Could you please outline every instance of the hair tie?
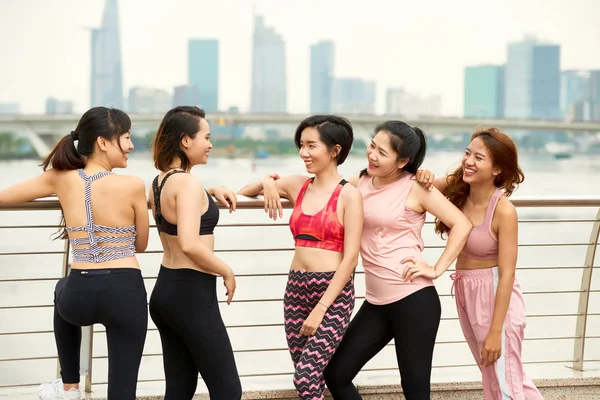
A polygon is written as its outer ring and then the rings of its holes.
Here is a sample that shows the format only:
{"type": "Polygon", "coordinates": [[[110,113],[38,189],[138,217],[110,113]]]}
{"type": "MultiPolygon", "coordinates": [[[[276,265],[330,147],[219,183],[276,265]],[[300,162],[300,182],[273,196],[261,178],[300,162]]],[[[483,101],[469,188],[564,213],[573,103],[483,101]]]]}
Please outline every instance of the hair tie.
{"type": "Polygon", "coordinates": [[[71,131],[70,135],[73,141],[77,141],[78,139],[78,135],[75,131],[71,131]]]}

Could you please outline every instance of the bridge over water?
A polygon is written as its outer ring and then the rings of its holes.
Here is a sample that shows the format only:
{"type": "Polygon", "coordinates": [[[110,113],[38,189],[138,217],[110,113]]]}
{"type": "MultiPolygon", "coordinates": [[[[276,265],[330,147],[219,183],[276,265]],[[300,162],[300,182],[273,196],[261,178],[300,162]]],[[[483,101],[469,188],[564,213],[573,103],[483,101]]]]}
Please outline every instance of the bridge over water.
{"type": "MultiPolygon", "coordinates": [[[[416,119],[405,119],[401,116],[385,115],[352,115],[347,116],[353,125],[357,138],[368,143],[371,137],[371,133],[375,125],[390,119],[401,119],[411,125],[420,127],[428,134],[451,134],[469,132],[477,125],[493,125],[507,132],[516,131],[534,131],[543,134],[549,132],[600,132],[600,122],[572,122],[506,119],[487,119],[436,117],[424,117],[416,119]]],[[[80,117],[77,113],[72,115],[0,115],[0,131],[8,131],[26,136],[38,155],[42,157],[48,154],[58,138],[65,135],[74,129],[80,117]]],[[[259,126],[278,125],[296,125],[309,114],[252,114],[230,113],[212,113],[206,116],[209,123],[223,125],[255,125],[259,126]]],[[[135,129],[157,129],[164,114],[129,114],[135,129]]]]}

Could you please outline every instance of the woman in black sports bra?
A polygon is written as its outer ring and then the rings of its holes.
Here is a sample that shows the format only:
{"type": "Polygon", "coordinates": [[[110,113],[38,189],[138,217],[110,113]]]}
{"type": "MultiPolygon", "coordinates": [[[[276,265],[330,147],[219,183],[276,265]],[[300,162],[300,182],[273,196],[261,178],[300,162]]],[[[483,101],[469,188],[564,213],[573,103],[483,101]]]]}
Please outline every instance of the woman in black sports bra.
{"type": "Polygon", "coordinates": [[[163,359],[166,382],[165,400],[191,400],[196,390],[199,372],[207,386],[211,399],[236,400],[241,398],[241,386],[230,341],[219,310],[216,293],[217,274],[223,278],[229,305],[235,292],[236,282],[232,269],[214,254],[214,240],[213,231],[219,219],[219,211],[210,194],[230,205],[230,212],[235,209],[235,193],[222,188],[205,191],[199,179],[189,173],[194,165],[207,164],[210,148],[210,128],[206,120],[204,111],[196,107],[182,106],[170,110],[163,119],[154,140],[153,153],[155,167],[162,172],[154,179],[149,195],[156,224],[164,251],[162,263],[155,286],[150,299],[150,314],[160,334],[163,350],[163,359]]]}

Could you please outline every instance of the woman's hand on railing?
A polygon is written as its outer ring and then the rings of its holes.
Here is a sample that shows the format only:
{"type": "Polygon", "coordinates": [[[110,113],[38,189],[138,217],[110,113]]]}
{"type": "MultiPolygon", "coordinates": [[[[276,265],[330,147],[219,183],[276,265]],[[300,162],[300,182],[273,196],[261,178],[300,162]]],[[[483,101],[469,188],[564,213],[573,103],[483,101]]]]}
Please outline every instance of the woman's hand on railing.
{"type": "Polygon", "coordinates": [[[274,173],[266,175],[263,181],[263,188],[264,206],[265,212],[269,214],[269,218],[276,220],[278,216],[283,219],[283,209],[280,196],[276,185],[275,181],[281,177],[278,174],[274,173]]]}
{"type": "Polygon", "coordinates": [[[222,186],[216,186],[209,189],[208,193],[213,195],[219,202],[229,209],[230,213],[236,210],[237,200],[236,194],[233,191],[222,186]]]}

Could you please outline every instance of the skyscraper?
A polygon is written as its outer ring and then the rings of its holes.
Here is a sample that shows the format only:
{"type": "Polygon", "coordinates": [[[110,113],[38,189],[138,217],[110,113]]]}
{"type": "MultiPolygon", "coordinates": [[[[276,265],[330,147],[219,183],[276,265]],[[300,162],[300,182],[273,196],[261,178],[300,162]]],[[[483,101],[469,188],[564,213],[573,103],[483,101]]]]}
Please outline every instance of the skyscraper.
{"type": "Polygon", "coordinates": [[[589,71],[575,70],[569,70],[561,72],[561,86],[560,90],[561,98],[561,117],[567,120],[582,121],[589,119],[590,90],[591,86],[589,71]]]}
{"type": "Polygon", "coordinates": [[[46,98],[46,114],[73,114],[73,101],[62,101],[52,97],[46,98]]]}
{"type": "Polygon", "coordinates": [[[482,65],[480,66],[471,66],[465,68],[464,85],[464,116],[469,117],[492,118],[502,118],[504,115],[504,94],[505,90],[504,73],[504,66],[482,65]]]}
{"type": "Polygon", "coordinates": [[[507,118],[550,120],[560,119],[560,46],[555,44],[543,43],[534,38],[529,37],[522,41],[509,44],[505,75],[506,92],[505,97],[505,114],[507,118]]]}
{"type": "Polygon", "coordinates": [[[106,0],[101,28],[92,30],[91,41],[91,106],[103,106],[123,109],[122,69],[120,45],[120,32],[119,28],[117,0],[106,0]]]}
{"type": "Polygon", "coordinates": [[[182,85],[174,87],[173,100],[172,107],[183,106],[189,106],[196,105],[200,104],[200,95],[198,89],[195,85],[182,85]]]}
{"type": "Polygon", "coordinates": [[[197,87],[200,98],[200,105],[206,112],[216,112],[219,108],[219,44],[218,40],[191,39],[188,44],[188,83],[197,87]]]}
{"type": "Polygon", "coordinates": [[[375,112],[376,98],[375,100],[376,87],[375,82],[367,81],[357,78],[337,78],[333,80],[332,93],[331,109],[333,113],[350,114],[372,114],[375,112]]]}
{"type": "Polygon", "coordinates": [[[433,117],[441,115],[441,97],[438,95],[432,95],[424,97],[410,93],[401,87],[391,87],[386,89],[386,114],[391,115],[398,115],[404,118],[419,118],[423,116],[433,117]]]}
{"type": "Polygon", "coordinates": [[[331,95],[334,76],[334,44],[330,41],[323,41],[311,46],[310,63],[310,109],[312,114],[321,113],[329,113],[331,110],[331,95]]]}
{"type": "Polygon", "coordinates": [[[250,108],[251,112],[278,113],[283,113],[287,112],[287,82],[285,52],[285,44],[281,36],[271,27],[264,26],[264,17],[255,15],[254,26],[252,64],[252,78],[251,101],[250,108]]]}
{"type": "Polygon", "coordinates": [[[591,70],[590,73],[590,104],[591,102],[590,119],[593,121],[600,121],[600,70],[591,70]]]}

